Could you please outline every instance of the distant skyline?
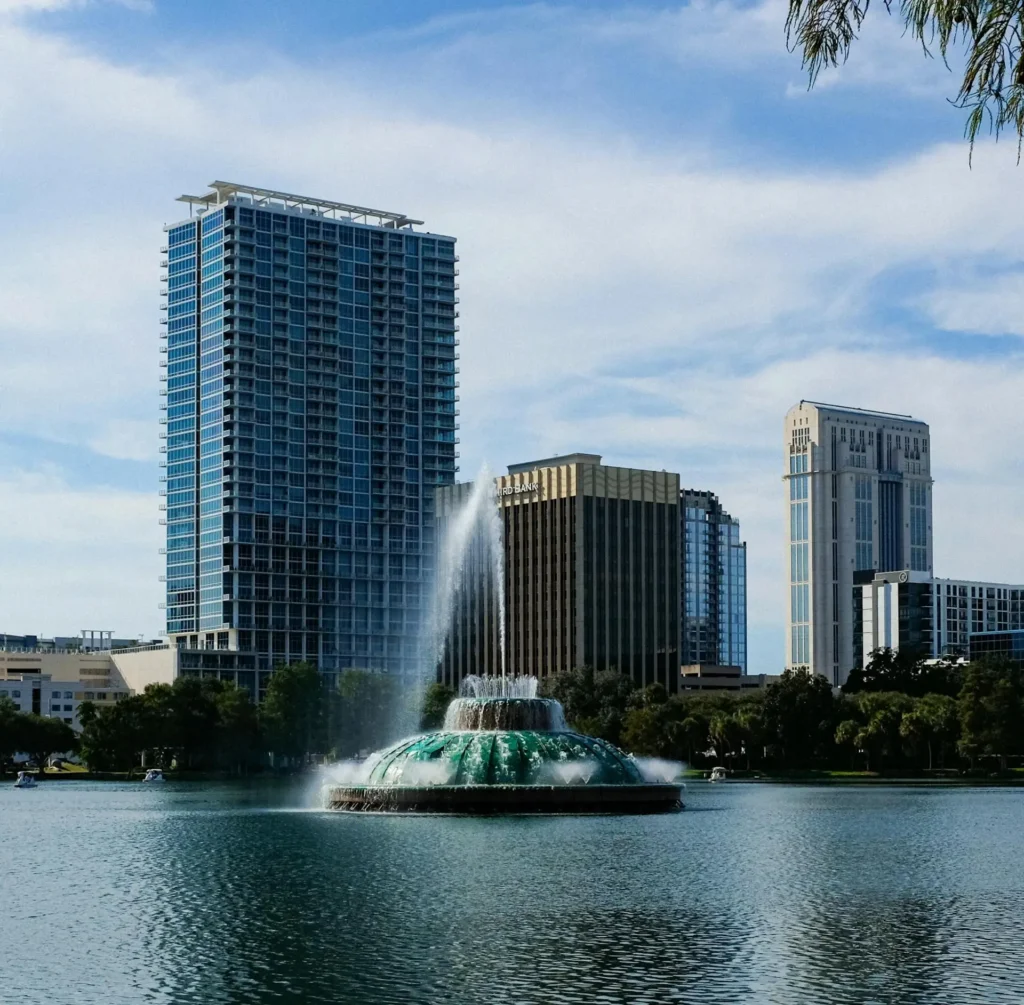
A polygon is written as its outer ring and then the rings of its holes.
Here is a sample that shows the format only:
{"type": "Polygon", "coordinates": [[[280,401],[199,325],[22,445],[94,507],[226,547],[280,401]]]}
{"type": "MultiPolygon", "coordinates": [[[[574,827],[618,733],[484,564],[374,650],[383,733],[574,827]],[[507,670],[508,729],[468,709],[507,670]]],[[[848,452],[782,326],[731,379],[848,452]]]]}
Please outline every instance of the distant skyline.
{"type": "Polygon", "coordinates": [[[1024,535],[1013,508],[1022,483],[1016,433],[1024,390],[1024,205],[1012,197],[1024,178],[1012,143],[979,143],[970,169],[961,113],[944,103],[958,80],[879,11],[847,65],[809,92],[797,57],[785,51],[783,3],[559,4],[312,2],[288,8],[258,0],[204,6],[201,35],[192,3],[0,0],[0,172],[8,197],[0,218],[0,631],[53,635],[93,624],[125,638],[162,630],[158,510],[159,230],[181,214],[173,198],[217,178],[410,213],[437,232],[459,234],[461,256],[460,479],[471,479],[485,459],[497,473],[520,459],[578,450],[602,453],[606,463],[678,471],[685,486],[715,491],[748,542],[750,672],[778,672],[785,659],[784,499],[778,446],[785,411],[802,398],[911,414],[931,424],[933,446],[935,571],[938,576],[1017,583],[1024,565],[1024,535]]]}

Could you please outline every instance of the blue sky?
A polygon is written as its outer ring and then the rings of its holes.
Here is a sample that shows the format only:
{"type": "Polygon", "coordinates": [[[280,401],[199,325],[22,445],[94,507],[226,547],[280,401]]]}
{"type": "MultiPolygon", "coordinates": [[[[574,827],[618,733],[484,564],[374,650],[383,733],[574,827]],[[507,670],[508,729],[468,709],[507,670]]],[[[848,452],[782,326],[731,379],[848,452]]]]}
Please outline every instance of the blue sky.
{"type": "Polygon", "coordinates": [[[1024,581],[1024,540],[1013,506],[1021,485],[1016,432],[1023,385],[1024,285],[1020,175],[1012,143],[981,143],[969,168],[961,114],[948,104],[957,78],[904,37],[879,6],[849,63],[809,93],[798,60],[784,48],[782,3],[447,3],[87,2],[0,0],[0,255],[0,629],[49,633],[97,627],[128,635],[161,631],[156,478],[160,227],[182,215],[173,197],[219,178],[403,211],[460,238],[462,474],[575,448],[603,453],[608,462],[679,470],[686,485],[715,490],[742,524],[749,548],[751,670],[774,673],[783,659],[781,433],[783,413],[801,397],[914,413],[934,426],[936,572],[942,575],[1024,581]]]}

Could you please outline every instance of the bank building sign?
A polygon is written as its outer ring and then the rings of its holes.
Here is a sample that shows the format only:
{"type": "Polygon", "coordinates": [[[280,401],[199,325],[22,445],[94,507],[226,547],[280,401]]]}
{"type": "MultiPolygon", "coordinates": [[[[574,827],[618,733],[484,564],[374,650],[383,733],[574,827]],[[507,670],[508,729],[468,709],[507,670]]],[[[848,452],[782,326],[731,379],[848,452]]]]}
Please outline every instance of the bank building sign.
{"type": "Polygon", "coordinates": [[[532,482],[505,486],[497,486],[496,493],[498,497],[503,497],[535,492],[539,491],[540,487],[539,482],[532,482]]]}

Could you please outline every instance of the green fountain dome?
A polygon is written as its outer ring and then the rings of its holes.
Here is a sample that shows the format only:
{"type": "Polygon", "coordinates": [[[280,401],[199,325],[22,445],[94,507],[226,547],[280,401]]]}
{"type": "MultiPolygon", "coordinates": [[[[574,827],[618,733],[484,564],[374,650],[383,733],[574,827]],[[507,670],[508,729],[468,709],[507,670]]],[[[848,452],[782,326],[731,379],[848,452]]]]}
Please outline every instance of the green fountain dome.
{"type": "Polygon", "coordinates": [[[634,760],[605,740],[573,733],[513,729],[473,731],[441,731],[402,741],[381,752],[374,760],[367,779],[368,785],[484,785],[637,784],[644,780],[634,760]]]}
{"type": "Polygon", "coordinates": [[[377,753],[360,766],[358,777],[328,788],[326,804],[336,809],[355,810],[473,813],[552,813],[663,812],[681,808],[681,786],[647,780],[635,759],[603,739],[582,735],[567,729],[561,705],[556,700],[536,697],[536,678],[469,678],[463,682],[463,694],[448,706],[443,730],[404,739],[377,753]]]}

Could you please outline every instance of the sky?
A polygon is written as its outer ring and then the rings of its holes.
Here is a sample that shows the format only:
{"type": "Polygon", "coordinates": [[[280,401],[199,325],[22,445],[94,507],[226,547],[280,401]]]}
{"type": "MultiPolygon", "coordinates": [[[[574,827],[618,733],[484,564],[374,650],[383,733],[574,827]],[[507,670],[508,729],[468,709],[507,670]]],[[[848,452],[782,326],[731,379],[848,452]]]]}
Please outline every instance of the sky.
{"type": "Polygon", "coordinates": [[[785,49],[783,3],[510,3],[412,0],[280,1],[0,0],[0,631],[49,635],[108,628],[121,637],[162,633],[158,488],[159,265],[163,226],[187,215],[174,198],[219,179],[403,212],[458,240],[461,273],[460,476],[576,449],[603,454],[606,463],[679,471],[685,486],[714,491],[739,522],[748,545],[750,671],[778,673],[784,660],[783,415],[802,398],[912,414],[932,425],[936,574],[960,578],[1024,582],[1024,533],[1014,510],[1022,488],[1018,429],[1024,390],[1024,205],[1014,143],[981,142],[969,163],[953,72],[921,51],[878,6],[847,64],[808,90],[798,57],[785,49]]]}

